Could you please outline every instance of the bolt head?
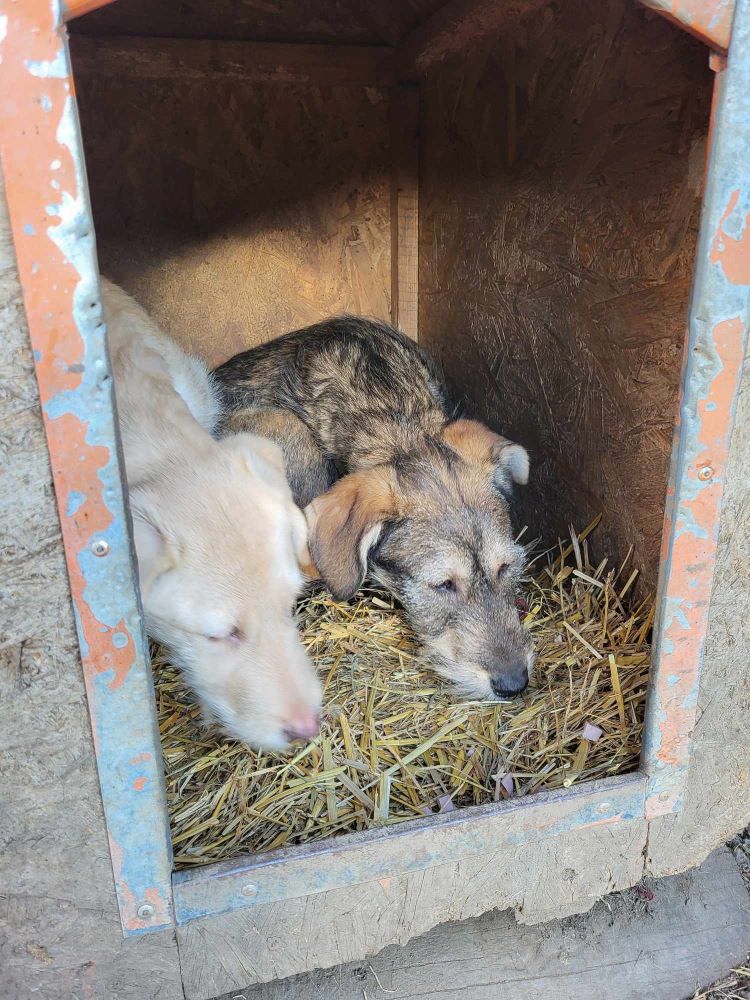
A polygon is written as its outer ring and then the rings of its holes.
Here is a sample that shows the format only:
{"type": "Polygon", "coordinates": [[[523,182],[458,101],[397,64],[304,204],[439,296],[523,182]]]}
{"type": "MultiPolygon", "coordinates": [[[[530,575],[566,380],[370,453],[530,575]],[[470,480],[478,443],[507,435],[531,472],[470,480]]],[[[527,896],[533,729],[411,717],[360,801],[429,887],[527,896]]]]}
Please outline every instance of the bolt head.
{"type": "Polygon", "coordinates": [[[109,552],[110,547],[106,539],[98,538],[91,543],[91,550],[94,555],[100,557],[106,556],[109,552]]]}
{"type": "Polygon", "coordinates": [[[249,897],[253,897],[257,895],[258,891],[258,887],[254,884],[249,883],[243,886],[241,891],[243,896],[249,897]]]}
{"type": "Polygon", "coordinates": [[[154,906],[149,903],[144,903],[139,906],[137,913],[138,917],[144,919],[148,919],[154,916],[155,910],[154,906]]]}
{"type": "Polygon", "coordinates": [[[713,469],[709,466],[704,466],[699,470],[698,475],[699,480],[703,481],[707,481],[711,479],[713,474],[713,469]]]}

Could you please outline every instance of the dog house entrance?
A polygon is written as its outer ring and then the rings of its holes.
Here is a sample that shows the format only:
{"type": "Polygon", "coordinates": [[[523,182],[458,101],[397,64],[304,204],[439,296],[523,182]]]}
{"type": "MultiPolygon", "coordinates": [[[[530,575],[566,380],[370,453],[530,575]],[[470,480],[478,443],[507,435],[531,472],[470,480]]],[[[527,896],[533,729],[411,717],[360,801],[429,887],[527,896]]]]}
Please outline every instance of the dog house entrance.
{"type": "Polygon", "coordinates": [[[432,863],[454,851],[479,851],[531,793],[550,787],[515,822],[532,832],[551,803],[567,825],[643,813],[643,779],[613,777],[636,768],[646,689],[647,655],[685,324],[696,247],[711,86],[703,45],[631,2],[530,4],[525,17],[467,18],[465,33],[440,35],[442,2],[381,3],[373,13],[354,0],[282,4],[272,13],[213,4],[210,20],[176,5],[121,0],[71,23],[71,49],[101,271],[129,290],[184,347],[217,365],[238,351],[333,314],[351,312],[394,320],[438,359],[458,405],[529,448],[533,481],[518,505],[518,524],[540,543],[520,611],[539,632],[539,689],[557,690],[545,708],[531,698],[516,705],[465,706],[420,666],[411,639],[385,594],[368,591],[344,608],[318,590],[302,604],[305,634],[331,686],[323,735],[313,746],[278,761],[204,734],[173,669],[154,658],[176,862],[192,870],[175,877],[179,920],[253,902],[306,893],[324,852],[328,859],[313,891],[432,863]],[[383,828],[418,815],[396,847],[384,849],[383,828]],[[333,855],[325,844],[286,849],[350,831],[333,855]],[[266,858],[238,859],[200,870],[207,863],[271,848],[266,858]],[[260,784],[276,768],[278,783],[260,784]]]}

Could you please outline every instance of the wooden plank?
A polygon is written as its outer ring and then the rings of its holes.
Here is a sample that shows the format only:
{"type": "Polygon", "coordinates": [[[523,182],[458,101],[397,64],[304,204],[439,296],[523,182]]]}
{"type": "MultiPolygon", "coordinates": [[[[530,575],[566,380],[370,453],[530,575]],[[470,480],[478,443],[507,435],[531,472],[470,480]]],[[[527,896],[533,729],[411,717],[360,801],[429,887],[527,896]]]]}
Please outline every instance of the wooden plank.
{"type": "Polygon", "coordinates": [[[419,88],[415,86],[401,86],[391,90],[391,139],[392,161],[391,216],[391,307],[393,324],[414,339],[418,340],[418,252],[419,230],[418,207],[419,172],[419,88]]]}
{"type": "MultiPolygon", "coordinates": [[[[750,902],[730,853],[725,848],[710,856],[701,868],[688,874],[650,883],[597,904],[589,914],[534,927],[518,926],[512,911],[492,912],[473,920],[442,925],[402,947],[391,947],[372,959],[243,990],[243,1000],[298,1000],[319,997],[329,1000],[360,1000],[391,995],[398,1000],[486,1000],[578,1000],[582,997],[606,996],[608,1000],[635,1000],[644,996],[660,1000],[681,1000],[743,960],[750,945],[750,902]]],[[[236,991],[219,1000],[236,997],[236,991]]]]}
{"type": "Polygon", "coordinates": [[[217,914],[300,898],[430,868],[474,856],[483,857],[491,850],[535,844],[575,829],[582,835],[591,827],[614,826],[643,815],[643,776],[636,774],[583,783],[572,788],[543,792],[490,805],[465,808],[449,815],[434,815],[403,824],[350,834],[319,842],[250,855],[174,873],[173,880],[174,906],[178,924],[217,914]]]}
{"type": "Polygon", "coordinates": [[[413,80],[423,76],[432,65],[451,56],[462,52],[488,35],[501,32],[514,22],[544,5],[544,0],[460,0],[451,0],[431,17],[403,39],[396,51],[396,64],[399,80],[413,80]]]}
{"type": "MultiPolygon", "coordinates": [[[[643,860],[635,855],[645,844],[645,825],[640,822],[624,822],[613,828],[592,828],[584,839],[579,832],[544,842],[532,850],[522,847],[492,851],[483,856],[423,872],[334,891],[315,898],[292,900],[194,922],[177,929],[183,983],[187,1000],[204,1000],[232,990],[232,997],[250,985],[353,961],[366,977],[367,959],[391,944],[402,945],[439,924],[476,917],[489,909],[508,910],[511,923],[514,910],[526,918],[537,903],[554,907],[558,917],[589,910],[598,896],[639,882],[643,860]],[[577,895],[585,887],[595,895],[577,895]]],[[[327,990],[306,992],[302,990],[291,997],[333,999],[327,990]]],[[[388,1000],[389,996],[368,988],[367,997],[388,1000]]],[[[438,994],[440,1000],[452,1000],[458,994],[453,983],[454,992],[438,994]]]]}
{"type": "MultiPolygon", "coordinates": [[[[185,990],[189,1000],[199,1000],[256,983],[363,959],[392,944],[401,944],[445,921],[475,917],[490,909],[513,908],[525,924],[587,911],[601,895],[636,884],[642,878],[646,825],[640,818],[598,823],[594,806],[590,825],[559,832],[536,817],[537,836],[533,837],[534,818],[509,811],[501,824],[481,824],[487,834],[483,850],[468,856],[466,851],[433,867],[415,870],[433,841],[440,852],[440,830],[426,831],[421,843],[401,845],[411,850],[412,870],[401,874],[402,865],[387,863],[395,848],[388,843],[389,835],[399,835],[398,828],[385,828],[380,843],[367,845],[350,860],[367,864],[375,879],[357,885],[357,871],[337,888],[315,894],[329,860],[319,854],[317,866],[309,865],[304,895],[254,905],[252,900],[266,898],[274,873],[249,872],[244,885],[256,885],[258,892],[245,898],[251,905],[207,919],[192,920],[177,929],[185,990]]],[[[222,886],[206,887],[206,894],[220,891],[222,886]]]]}
{"type": "Polygon", "coordinates": [[[269,43],[127,36],[117,37],[89,37],[75,34],[70,42],[76,76],[115,76],[139,79],[219,80],[230,79],[247,81],[351,87],[366,86],[390,86],[394,81],[393,52],[389,47],[269,43]]]}

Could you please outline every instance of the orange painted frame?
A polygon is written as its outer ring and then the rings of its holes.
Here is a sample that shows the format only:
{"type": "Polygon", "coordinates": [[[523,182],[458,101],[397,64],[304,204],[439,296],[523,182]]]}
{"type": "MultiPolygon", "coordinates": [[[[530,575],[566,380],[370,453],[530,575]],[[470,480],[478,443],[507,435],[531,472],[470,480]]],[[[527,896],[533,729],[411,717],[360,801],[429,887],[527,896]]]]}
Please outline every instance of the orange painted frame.
{"type": "Polygon", "coordinates": [[[725,53],[729,47],[735,4],[734,0],[639,0],[644,5],[650,7],[716,50],[725,53]]]}
{"type": "Polygon", "coordinates": [[[4,0],[0,12],[0,149],[8,203],[67,562],[122,927],[129,934],[172,925],[171,854],[163,773],[147,644],[136,585],[128,513],[120,464],[115,407],[102,312],[93,228],[66,37],[58,5],[50,0],[4,0]]]}
{"type": "MultiPolygon", "coordinates": [[[[0,150],[66,552],[120,910],[126,934],[172,926],[175,920],[169,837],[147,649],[141,621],[118,452],[115,410],[101,312],[92,224],[63,21],[103,5],[108,0],[72,0],[63,13],[48,0],[3,0],[0,17],[0,150]]],[[[750,146],[750,0],[738,0],[728,63],[720,66],[713,133],[665,521],[652,681],[641,773],[562,796],[565,830],[642,814],[647,818],[678,809],[688,764],[711,591],[724,476],[741,363],[747,338],[750,291],[750,175],[741,152],[750,146]]],[[[373,864],[358,841],[313,850],[318,880],[313,890],[307,875],[299,882],[293,870],[305,867],[304,851],[288,857],[251,859],[174,879],[179,921],[251,904],[235,886],[260,868],[272,873],[267,891],[278,898],[324,890],[329,884],[372,876],[373,864]]],[[[394,866],[407,869],[482,849],[495,810],[467,810],[465,815],[441,824],[418,820],[389,838],[394,866]],[[433,845],[445,840],[438,853],[415,858],[415,845],[426,837],[433,845]]],[[[530,837],[548,825],[548,800],[512,804],[525,815],[530,837]]],[[[712,12],[729,4],[714,1],[690,6],[705,13],[706,38],[716,26],[712,12]]],[[[376,832],[366,842],[385,860],[389,850],[376,832]]]]}

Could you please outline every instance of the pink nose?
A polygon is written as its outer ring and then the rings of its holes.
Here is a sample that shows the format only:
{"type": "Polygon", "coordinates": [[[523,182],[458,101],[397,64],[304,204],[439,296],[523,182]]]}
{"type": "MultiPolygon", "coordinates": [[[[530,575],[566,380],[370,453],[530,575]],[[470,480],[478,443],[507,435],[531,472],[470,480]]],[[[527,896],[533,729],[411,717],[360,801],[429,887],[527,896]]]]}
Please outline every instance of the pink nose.
{"type": "Polygon", "coordinates": [[[291,719],[284,728],[284,734],[286,739],[290,742],[300,739],[308,740],[313,738],[319,733],[320,720],[318,714],[303,712],[291,719]]]}

